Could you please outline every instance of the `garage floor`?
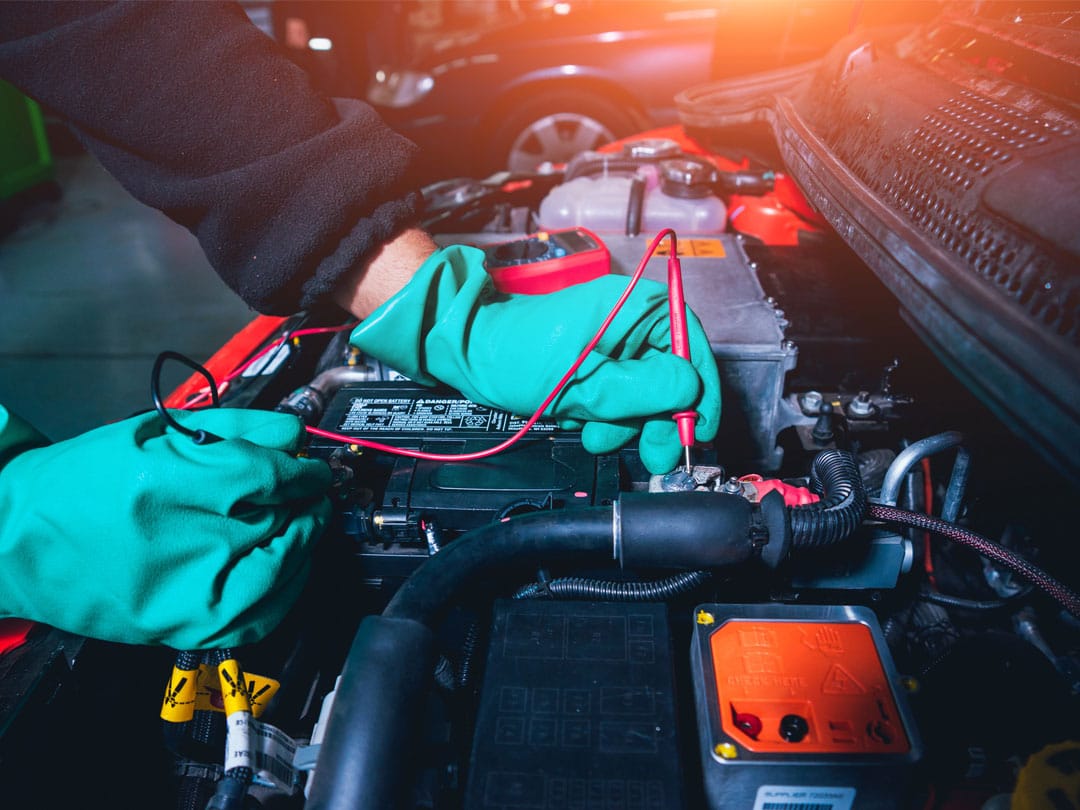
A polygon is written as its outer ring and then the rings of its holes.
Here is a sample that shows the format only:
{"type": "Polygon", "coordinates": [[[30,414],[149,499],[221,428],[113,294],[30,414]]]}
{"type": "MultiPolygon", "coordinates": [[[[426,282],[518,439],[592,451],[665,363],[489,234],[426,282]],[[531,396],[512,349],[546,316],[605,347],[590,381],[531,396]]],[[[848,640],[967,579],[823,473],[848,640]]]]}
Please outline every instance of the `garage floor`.
{"type": "MultiPolygon", "coordinates": [[[[67,438],[150,406],[149,374],[157,353],[171,348],[202,362],[256,315],[214,275],[193,236],[160,213],[137,202],[88,155],[58,158],[56,176],[63,193],[58,202],[39,202],[24,210],[15,230],[0,237],[0,402],[28,419],[53,440],[67,438]]],[[[187,374],[178,369],[166,381],[180,380],[187,374]]]]}

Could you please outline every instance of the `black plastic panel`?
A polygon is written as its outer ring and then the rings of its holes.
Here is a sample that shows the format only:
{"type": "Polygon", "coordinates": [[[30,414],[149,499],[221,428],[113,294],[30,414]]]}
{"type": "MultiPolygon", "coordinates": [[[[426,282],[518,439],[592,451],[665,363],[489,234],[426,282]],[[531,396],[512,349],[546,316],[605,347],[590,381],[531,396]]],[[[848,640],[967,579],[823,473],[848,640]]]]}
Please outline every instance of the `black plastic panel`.
{"type": "Polygon", "coordinates": [[[676,740],[673,672],[666,609],[662,604],[629,604],[505,601],[496,602],[491,644],[473,750],[466,804],[467,810],[523,808],[558,810],[592,807],[668,809],[683,807],[680,768],[676,740]]]}

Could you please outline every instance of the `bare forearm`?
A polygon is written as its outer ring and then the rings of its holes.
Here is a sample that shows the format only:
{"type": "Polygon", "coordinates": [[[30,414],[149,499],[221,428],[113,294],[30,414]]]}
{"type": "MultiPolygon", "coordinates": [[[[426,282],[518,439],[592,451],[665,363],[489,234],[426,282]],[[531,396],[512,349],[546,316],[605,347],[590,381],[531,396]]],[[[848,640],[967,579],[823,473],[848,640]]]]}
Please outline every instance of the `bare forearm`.
{"type": "Polygon", "coordinates": [[[368,260],[342,277],[333,294],[334,299],[338,305],[360,318],[364,318],[401,289],[412,277],[416,270],[436,249],[436,245],[427,233],[417,228],[410,228],[400,232],[374,252],[368,260]]]}

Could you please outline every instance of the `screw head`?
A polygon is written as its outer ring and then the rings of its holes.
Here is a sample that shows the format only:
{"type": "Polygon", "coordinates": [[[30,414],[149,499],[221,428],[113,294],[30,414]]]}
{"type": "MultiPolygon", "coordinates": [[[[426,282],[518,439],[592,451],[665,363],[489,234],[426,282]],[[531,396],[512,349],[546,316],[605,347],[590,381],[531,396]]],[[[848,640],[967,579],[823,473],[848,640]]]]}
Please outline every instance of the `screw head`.
{"type": "Polygon", "coordinates": [[[819,392],[815,390],[810,390],[799,395],[798,400],[799,405],[804,414],[809,415],[817,415],[820,411],[822,405],[824,401],[823,395],[819,392]]]}
{"type": "Polygon", "coordinates": [[[859,417],[867,417],[872,415],[876,409],[871,400],[869,392],[865,391],[860,391],[856,397],[848,404],[847,411],[850,416],[859,417]]]}

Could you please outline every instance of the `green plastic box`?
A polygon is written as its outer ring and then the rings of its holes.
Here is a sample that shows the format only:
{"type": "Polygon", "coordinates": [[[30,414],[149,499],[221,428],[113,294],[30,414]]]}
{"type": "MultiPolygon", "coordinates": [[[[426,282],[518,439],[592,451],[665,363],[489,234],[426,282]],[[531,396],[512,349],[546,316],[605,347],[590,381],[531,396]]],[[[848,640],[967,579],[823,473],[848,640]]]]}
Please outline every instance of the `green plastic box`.
{"type": "Polygon", "coordinates": [[[44,120],[39,106],[8,83],[0,81],[0,200],[5,200],[24,190],[51,179],[53,175],[53,162],[46,135],[44,120]]]}

